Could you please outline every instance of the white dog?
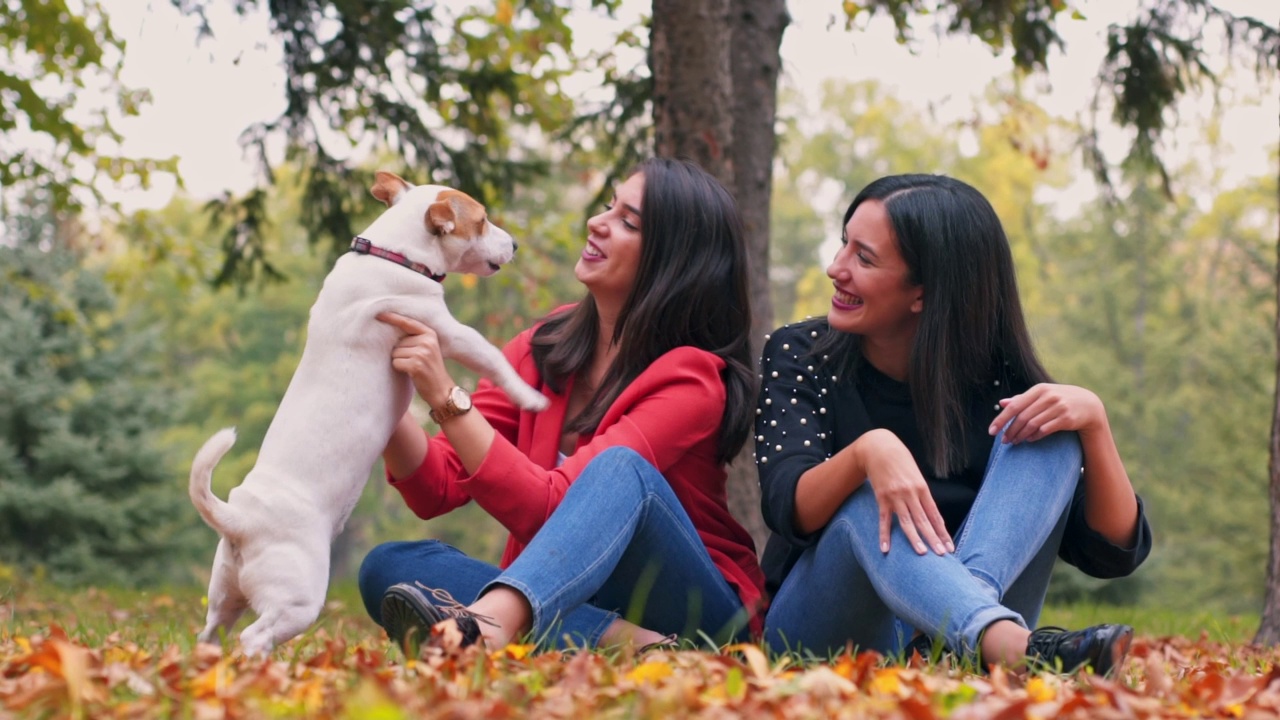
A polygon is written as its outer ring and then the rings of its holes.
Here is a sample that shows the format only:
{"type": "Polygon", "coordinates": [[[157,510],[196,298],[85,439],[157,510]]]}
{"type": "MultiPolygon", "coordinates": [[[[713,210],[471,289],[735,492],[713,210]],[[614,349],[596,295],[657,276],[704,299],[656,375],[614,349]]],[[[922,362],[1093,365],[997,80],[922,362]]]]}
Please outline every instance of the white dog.
{"type": "Polygon", "coordinates": [[[224,503],[210,491],[213,468],[235,441],[234,429],[219,430],[197,453],[190,476],[190,497],[204,520],[220,534],[209,586],[207,624],[197,639],[217,643],[220,629],[228,630],[249,606],[259,617],[240,634],[245,653],[260,656],[306,629],[319,615],[327,590],[331,542],[342,530],[379,455],[410,402],[414,390],[408,377],[391,368],[391,351],[403,333],[374,317],[387,310],[413,318],[436,330],[443,354],[493,380],[523,409],[544,410],[549,401],[522,380],[500,352],[475,331],[452,318],[445,305],[440,279],[446,271],[491,275],[512,258],[516,247],[510,235],[487,220],[484,206],[463,192],[439,186],[413,186],[391,173],[379,172],[371,193],[389,207],[353,244],[353,251],[341,257],[327,277],[311,312],[302,358],[265,437],[255,466],[224,503]]]}

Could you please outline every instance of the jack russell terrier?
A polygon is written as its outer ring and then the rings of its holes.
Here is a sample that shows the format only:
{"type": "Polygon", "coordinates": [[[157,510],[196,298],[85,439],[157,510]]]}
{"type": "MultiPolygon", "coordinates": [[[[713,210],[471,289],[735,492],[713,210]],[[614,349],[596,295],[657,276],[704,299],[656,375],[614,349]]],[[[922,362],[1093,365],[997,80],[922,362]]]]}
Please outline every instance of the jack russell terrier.
{"type": "Polygon", "coordinates": [[[395,312],[418,320],[436,330],[442,353],[496,383],[522,408],[537,411],[547,408],[548,400],[521,379],[499,350],[448,313],[440,280],[447,271],[491,275],[513,257],[516,245],[508,233],[487,220],[484,206],[463,192],[439,186],[413,186],[392,173],[378,172],[371,193],[389,208],[352,243],[352,251],[336,261],[312,307],[302,357],[264,439],[256,464],[225,503],[213,494],[210,485],[214,467],[235,441],[234,428],[221,429],[196,453],[188,493],[201,516],[220,535],[209,584],[207,623],[197,639],[215,644],[249,606],[259,617],[239,635],[245,654],[261,656],[309,627],[320,614],[327,590],[331,543],[344,527],[378,457],[410,403],[414,391],[409,377],[391,368],[391,352],[403,333],[374,318],[381,312],[395,312]]]}

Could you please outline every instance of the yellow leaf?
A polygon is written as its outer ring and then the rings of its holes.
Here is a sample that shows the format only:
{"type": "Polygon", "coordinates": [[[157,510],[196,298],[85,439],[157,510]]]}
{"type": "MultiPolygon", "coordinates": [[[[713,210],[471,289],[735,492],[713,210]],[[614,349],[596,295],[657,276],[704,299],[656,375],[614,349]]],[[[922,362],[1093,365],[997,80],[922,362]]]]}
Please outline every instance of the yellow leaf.
{"type": "Polygon", "coordinates": [[[506,658],[516,660],[521,660],[527,657],[532,653],[536,646],[532,644],[508,644],[505,648],[491,655],[492,659],[496,660],[506,658]]]}
{"type": "Polygon", "coordinates": [[[655,661],[650,661],[641,664],[626,674],[626,677],[633,682],[640,683],[655,682],[671,676],[673,671],[670,666],[664,663],[655,661]]]}
{"type": "Polygon", "coordinates": [[[1047,682],[1042,678],[1037,676],[1028,680],[1026,684],[1026,691],[1029,699],[1035,702],[1045,702],[1052,700],[1056,697],[1056,690],[1047,682]]]}
{"type": "Polygon", "coordinates": [[[902,689],[902,684],[899,677],[900,672],[898,668],[885,668],[874,673],[870,685],[871,690],[876,693],[884,695],[897,695],[902,689]]]}

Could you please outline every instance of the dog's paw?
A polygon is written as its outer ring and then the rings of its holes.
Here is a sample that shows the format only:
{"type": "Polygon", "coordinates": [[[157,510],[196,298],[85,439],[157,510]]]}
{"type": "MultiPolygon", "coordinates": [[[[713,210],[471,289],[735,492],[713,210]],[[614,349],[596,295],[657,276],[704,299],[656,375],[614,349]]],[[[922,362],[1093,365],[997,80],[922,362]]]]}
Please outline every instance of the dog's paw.
{"type": "Polygon", "coordinates": [[[531,389],[526,392],[523,392],[513,398],[522,409],[533,412],[540,412],[547,409],[550,404],[550,400],[540,393],[531,389]]]}

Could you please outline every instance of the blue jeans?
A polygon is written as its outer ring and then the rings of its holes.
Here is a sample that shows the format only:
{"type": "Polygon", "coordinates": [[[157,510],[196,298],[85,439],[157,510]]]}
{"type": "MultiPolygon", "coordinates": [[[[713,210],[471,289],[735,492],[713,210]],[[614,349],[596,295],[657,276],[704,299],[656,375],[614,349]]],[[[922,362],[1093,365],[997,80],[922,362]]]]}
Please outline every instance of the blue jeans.
{"type": "Polygon", "coordinates": [[[418,581],[445,590],[466,605],[497,584],[512,588],[524,595],[533,611],[532,637],[544,647],[599,646],[602,634],[619,616],[658,633],[694,636],[701,632],[721,643],[746,635],[747,615],[738,596],[714,564],[686,512],[663,476],[637,453],[624,447],[607,449],[592,460],[573,483],[554,512],[516,560],[504,572],[435,540],[378,545],[365,559],[360,570],[360,590],[369,615],[380,622],[380,597],[393,583],[418,581]]]}
{"type": "Polygon", "coordinates": [[[1030,628],[1037,622],[1069,508],[1080,475],[1082,455],[1077,434],[1062,431],[1035,442],[1007,445],[996,439],[979,493],[959,532],[954,553],[917,555],[894,518],[889,554],[879,552],[879,511],[871,484],[865,483],[841,505],[814,546],[806,549],[777,592],[766,618],[765,639],[775,651],[800,650],[823,654],[840,650],[848,643],[886,653],[898,652],[917,630],[944,641],[954,652],[976,655],[982,631],[1002,618],[1030,628]]]}

